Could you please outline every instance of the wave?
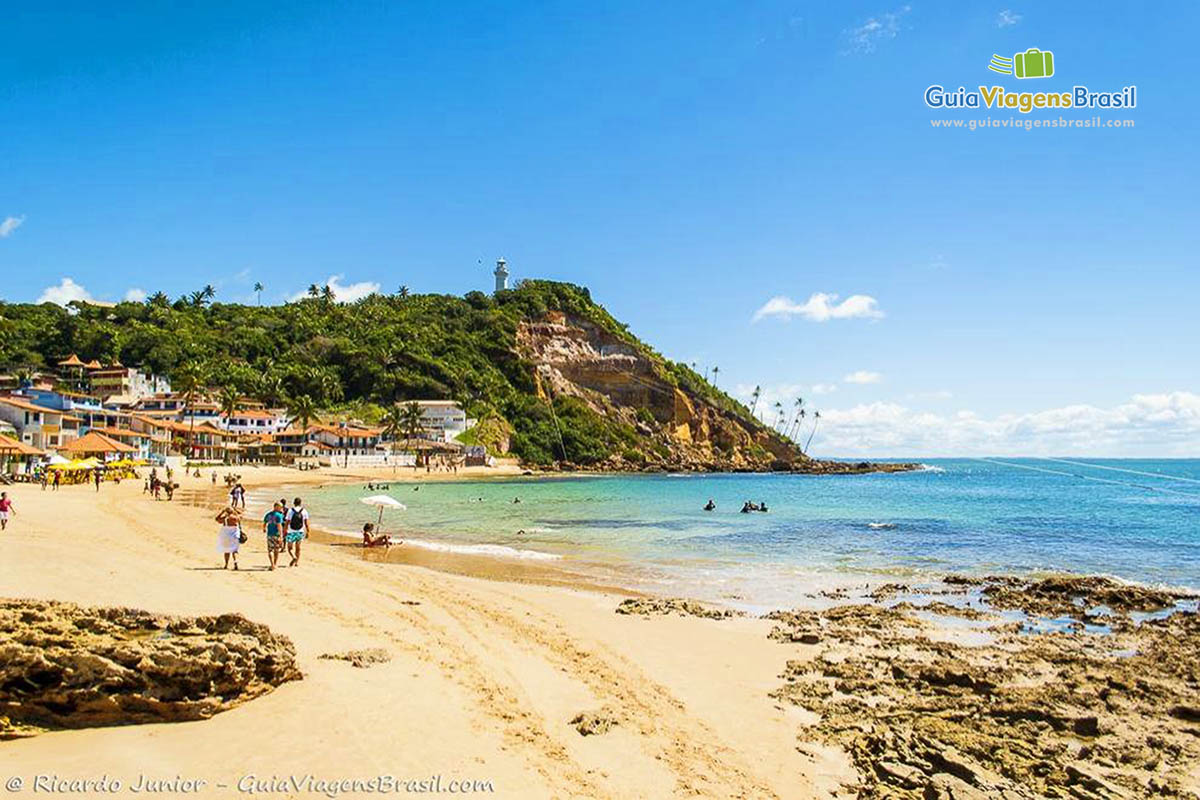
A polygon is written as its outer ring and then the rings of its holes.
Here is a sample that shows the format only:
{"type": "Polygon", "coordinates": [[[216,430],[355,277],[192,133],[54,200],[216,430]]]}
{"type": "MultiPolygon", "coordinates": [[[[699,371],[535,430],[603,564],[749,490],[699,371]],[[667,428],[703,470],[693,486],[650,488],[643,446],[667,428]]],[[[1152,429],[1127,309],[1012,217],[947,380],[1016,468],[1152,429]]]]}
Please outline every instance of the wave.
{"type": "MultiPolygon", "coordinates": [[[[431,551],[467,555],[472,555],[525,560],[558,560],[563,557],[557,554],[534,550],[522,549],[496,544],[478,544],[454,543],[425,539],[403,538],[403,544],[398,546],[412,546],[431,551]]],[[[327,530],[327,532],[340,537],[360,539],[362,534],[339,530],[327,530]]]]}
{"type": "Polygon", "coordinates": [[[935,465],[925,464],[923,463],[919,465],[920,471],[930,472],[937,473],[944,473],[947,471],[943,467],[935,465]]]}
{"type": "Polygon", "coordinates": [[[867,527],[873,529],[894,529],[897,527],[897,523],[883,522],[872,522],[868,523],[867,527]]]}

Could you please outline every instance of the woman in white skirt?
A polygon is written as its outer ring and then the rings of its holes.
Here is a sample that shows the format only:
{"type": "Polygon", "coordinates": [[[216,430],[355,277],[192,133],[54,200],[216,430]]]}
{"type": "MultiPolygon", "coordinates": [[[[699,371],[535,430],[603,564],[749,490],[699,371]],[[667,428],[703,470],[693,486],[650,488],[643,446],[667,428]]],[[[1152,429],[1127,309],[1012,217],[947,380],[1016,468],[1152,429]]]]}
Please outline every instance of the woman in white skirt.
{"type": "Polygon", "coordinates": [[[237,555],[240,545],[240,538],[241,534],[240,523],[241,515],[237,510],[230,506],[222,510],[215,518],[221,525],[218,535],[218,551],[224,555],[224,568],[228,569],[231,556],[234,570],[238,570],[237,555]]]}

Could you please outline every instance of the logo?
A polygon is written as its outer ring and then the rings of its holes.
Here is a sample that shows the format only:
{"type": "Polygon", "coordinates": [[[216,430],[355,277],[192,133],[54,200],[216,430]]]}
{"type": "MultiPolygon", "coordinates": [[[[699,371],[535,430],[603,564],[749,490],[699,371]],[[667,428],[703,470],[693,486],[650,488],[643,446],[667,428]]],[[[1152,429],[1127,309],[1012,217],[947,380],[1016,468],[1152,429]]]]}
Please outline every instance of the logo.
{"type": "MultiPolygon", "coordinates": [[[[956,90],[941,84],[932,84],[925,89],[924,98],[926,106],[937,109],[969,109],[1014,110],[1021,114],[1036,114],[1044,111],[1057,112],[1063,109],[1132,109],[1137,107],[1137,85],[1128,85],[1116,90],[1094,91],[1084,84],[1056,87],[1052,84],[1036,91],[1010,90],[1000,85],[978,85],[974,91],[961,84],[956,90]]],[[[1057,75],[1054,52],[1033,47],[1008,57],[993,53],[987,67],[992,72],[1021,79],[1050,78],[1057,75]]]]}
{"type": "Polygon", "coordinates": [[[1043,51],[1036,48],[1030,48],[1022,53],[1017,53],[1011,58],[993,54],[988,66],[989,70],[1002,74],[1013,75],[1019,79],[1046,78],[1054,75],[1054,54],[1050,51],[1043,51]]]}

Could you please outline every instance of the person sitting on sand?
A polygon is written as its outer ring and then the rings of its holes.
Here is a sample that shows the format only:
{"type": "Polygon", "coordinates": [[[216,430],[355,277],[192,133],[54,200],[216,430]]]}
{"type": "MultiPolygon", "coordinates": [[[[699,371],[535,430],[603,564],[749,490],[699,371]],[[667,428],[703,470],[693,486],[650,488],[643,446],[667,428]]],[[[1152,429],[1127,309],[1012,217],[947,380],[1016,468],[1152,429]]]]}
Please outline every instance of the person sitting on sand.
{"type": "Polygon", "coordinates": [[[368,548],[379,546],[391,546],[390,536],[386,534],[374,534],[375,525],[369,522],[364,524],[362,533],[363,537],[363,546],[368,548]]]}
{"type": "Polygon", "coordinates": [[[218,534],[218,551],[224,555],[224,569],[228,569],[231,556],[234,570],[238,570],[237,553],[240,547],[240,539],[241,535],[240,524],[241,516],[237,509],[227,505],[215,518],[221,525],[218,534]]]}
{"type": "Polygon", "coordinates": [[[284,532],[284,507],[277,501],[263,519],[263,531],[266,538],[269,561],[271,572],[276,569],[278,557],[284,548],[283,540],[284,532]]]}
{"type": "Polygon", "coordinates": [[[711,511],[715,510],[716,506],[715,502],[710,498],[707,503],[702,509],[706,511],[711,511]]]}

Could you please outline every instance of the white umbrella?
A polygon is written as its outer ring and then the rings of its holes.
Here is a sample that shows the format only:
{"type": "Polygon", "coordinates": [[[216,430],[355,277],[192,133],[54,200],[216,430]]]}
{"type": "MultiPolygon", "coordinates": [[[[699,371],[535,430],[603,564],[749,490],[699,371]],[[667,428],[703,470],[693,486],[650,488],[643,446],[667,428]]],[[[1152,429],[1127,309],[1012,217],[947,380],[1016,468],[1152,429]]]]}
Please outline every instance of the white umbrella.
{"type": "Polygon", "coordinates": [[[360,498],[360,502],[369,505],[379,507],[379,518],[377,523],[377,527],[381,525],[383,513],[385,509],[406,510],[406,506],[402,503],[387,495],[376,495],[372,496],[360,498]]]}
{"type": "Polygon", "coordinates": [[[70,460],[56,453],[50,456],[45,462],[49,465],[57,465],[70,463],[70,460]]]}

